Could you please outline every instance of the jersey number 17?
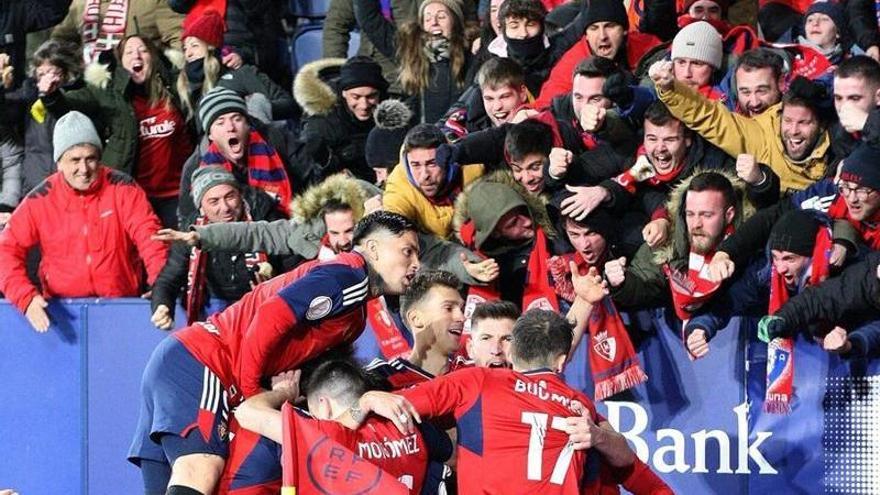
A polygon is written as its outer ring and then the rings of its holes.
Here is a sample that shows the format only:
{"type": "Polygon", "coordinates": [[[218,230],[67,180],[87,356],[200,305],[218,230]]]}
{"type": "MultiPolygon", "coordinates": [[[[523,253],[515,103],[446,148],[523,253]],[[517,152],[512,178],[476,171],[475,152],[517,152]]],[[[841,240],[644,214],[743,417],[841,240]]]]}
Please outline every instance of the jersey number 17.
{"type": "MultiPolygon", "coordinates": [[[[527,458],[527,479],[537,481],[542,480],[544,440],[547,432],[548,420],[550,420],[550,427],[556,430],[565,431],[566,418],[555,416],[551,418],[548,414],[533,412],[522,412],[521,422],[530,425],[530,434],[527,458]]],[[[557,458],[550,477],[550,483],[562,486],[574,453],[573,445],[570,440],[562,449],[557,458]]]]}

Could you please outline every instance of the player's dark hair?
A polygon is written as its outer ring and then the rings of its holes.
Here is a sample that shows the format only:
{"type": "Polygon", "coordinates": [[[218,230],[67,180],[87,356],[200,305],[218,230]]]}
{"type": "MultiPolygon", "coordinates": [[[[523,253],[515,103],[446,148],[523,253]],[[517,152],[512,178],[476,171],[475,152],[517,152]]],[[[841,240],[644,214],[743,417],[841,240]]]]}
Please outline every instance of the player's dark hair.
{"type": "Polygon", "coordinates": [[[380,210],[363,217],[356,226],[352,242],[356,245],[362,242],[363,240],[377,232],[384,232],[398,237],[408,232],[416,232],[416,228],[414,223],[405,217],[399,214],[390,212],[384,210],[380,210]]]}
{"type": "Polygon", "coordinates": [[[368,389],[368,382],[360,367],[351,360],[342,360],[338,359],[325,362],[318,366],[311,374],[304,387],[304,392],[307,397],[317,394],[328,395],[344,407],[354,404],[368,389]]]}
{"type": "Polygon", "coordinates": [[[461,290],[462,285],[459,279],[453,274],[449,272],[440,270],[430,270],[428,271],[420,271],[412,281],[401,300],[401,314],[405,316],[411,308],[421,303],[427,296],[431,289],[435,287],[447,287],[457,291],[461,290]]]}
{"type": "Polygon", "coordinates": [[[411,151],[413,149],[435,149],[441,145],[448,142],[444,134],[440,128],[433,124],[422,123],[417,125],[408,131],[404,138],[403,149],[404,153],[411,151]]]}
{"type": "Polygon", "coordinates": [[[500,301],[490,301],[483,303],[477,305],[474,310],[471,316],[471,322],[472,328],[478,324],[481,320],[494,319],[496,320],[507,319],[515,321],[520,317],[520,311],[513,302],[498,300],[500,301]]]}
{"type": "Polygon", "coordinates": [[[532,154],[538,154],[544,157],[548,157],[553,146],[553,137],[551,128],[547,124],[532,119],[528,119],[510,127],[506,135],[504,143],[504,149],[508,160],[512,160],[519,161],[532,154]]]}
{"type": "Polygon", "coordinates": [[[784,69],[784,62],[781,56],[769,50],[760,48],[756,48],[743,53],[737,61],[733,72],[742,69],[746,72],[750,72],[770,67],[774,80],[778,80],[784,69]]]}
{"type": "Polygon", "coordinates": [[[880,64],[872,58],[864,55],[858,55],[846,59],[839,64],[835,72],[835,78],[848,78],[857,77],[862,79],[871,86],[880,86],[880,64]]]}
{"type": "Polygon", "coordinates": [[[715,172],[703,172],[693,177],[687,188],[687,192],[717,191],[722,193],[725,201],[725,208],[736,205],[737,194],[733,185],[725,175],[715,172]]]}
{"type": "Polygon", "coordinates": [[[476,81],[481,89],[495,89],[509,86],[518,90],[524,85],[524,73],[522,68],[517,62],[510,58],[502,57],[492,57],[483,64],[478,71],[476,77],[476,81]]]}
{"type": "Polygon", "coordinates": [[[573,338],[573,326],[564,317],[553,311],[537,309],[532,309],[523,314],[516,322],[513,329],[511,353],[516,365],[527,365],[533,368],[552,367],[559,356],[570,352],[573,338]]]}

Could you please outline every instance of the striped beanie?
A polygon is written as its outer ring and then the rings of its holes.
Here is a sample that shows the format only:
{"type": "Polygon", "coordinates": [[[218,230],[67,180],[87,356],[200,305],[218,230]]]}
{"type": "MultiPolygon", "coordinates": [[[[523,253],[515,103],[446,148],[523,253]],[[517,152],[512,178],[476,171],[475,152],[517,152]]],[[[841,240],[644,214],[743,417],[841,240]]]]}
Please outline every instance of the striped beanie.
{"type": "Polygon", "coordinates": [[[217,185],[226,184],[240,188],[240,185],[233,174],[221,166],[217,165],[201,166],[193,173],[191,185],[191,192],[194,203],[197,208],[201,206],[201,201],[207,191],[217,185]]]}
{"type": "Polygon", "coordinates": [[[231,90],[221,87],[214,87],[201,98],[198,109],[198,116],[203,132],[207,133],[210,128],[212,123],[219,117],[227,113],[237,112],[247,116],[248,114],[246,102],[239,94],[231,90]]]}

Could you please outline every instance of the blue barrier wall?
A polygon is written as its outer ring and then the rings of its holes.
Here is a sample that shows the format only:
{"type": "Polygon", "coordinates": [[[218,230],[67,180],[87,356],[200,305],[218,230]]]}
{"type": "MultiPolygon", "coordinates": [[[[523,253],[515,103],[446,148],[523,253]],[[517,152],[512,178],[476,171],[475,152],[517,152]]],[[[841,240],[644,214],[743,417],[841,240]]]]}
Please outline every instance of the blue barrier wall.
{"type": "MultiPolygon", "coordinates": [[[[686,357],[677,329],[666,324],[662,313],[639,315],[641,326],[652,329],[639,347],[639,355],[650,381],[597,407],[626,436],[636,451],[679,493],[880,493],[880,363],[847,362],[823,352],[811,342],[799,339],[795,351],[796,402],[791,416],[775,416],[762,413],[766,347],[750,341],[735,321],[712,341],[708,357],[692,362],[686,357]]],[[[0,300],[0,332],[5,340],[0,350],[0,373],[7,395],[0,412],[0,488],[13,487],[25,494],[72,493],[112,494],[141,492],[139,471],[125,459],[137,415],[141,372],[154,346],[167,335],[149,324],[149,303],[140,299],[52,301],[48,311],[54,323],[47,334],[36,334],[16,308],[0,300]]],[[[178,311],[176,322],[186,320],[178,311]]],[[[569,366],[584,366],[576,360],[569,366]]]]}

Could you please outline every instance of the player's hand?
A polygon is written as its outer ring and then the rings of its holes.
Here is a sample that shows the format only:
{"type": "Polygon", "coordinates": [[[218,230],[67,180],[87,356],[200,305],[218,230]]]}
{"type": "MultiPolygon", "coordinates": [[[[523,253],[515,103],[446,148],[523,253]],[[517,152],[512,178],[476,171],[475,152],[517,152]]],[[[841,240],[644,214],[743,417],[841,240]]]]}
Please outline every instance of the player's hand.
{"type": "Polygon", "coordinates": [[[603,125],[606,115],[606,109],[597,105],[591,104],[585,104],[581,109],[579,120],[581,127],[585,132],[593,133],[599,131],[603,125]]]}
{"type": "Polygon", "coordinates": [[[230,52],[222,57],[222,63],[227,67],[233,70],[237,70],[243,65],[243,61],[242,57],[238,54],[234,52],[230,52]]]}
{"type": "Polygon", "coordinates": [[[168,228],[162,228],[150,238],[153,240],[168,242],[181,242],[193,247],[198,244],[200,237],[197,231],[193,231],[183,232],[168,228]]]}
{"type": "Polygon", "coordinates": [[[465,253],[460,253],[460,259],[467,273],[473,278],[483,283],[488,283],[496,279],[500,272],[499,266],[495,260],[491,258],[480,261],[470,261],[465,253]]]}
{"type": "Polygon", "coordinates": [[[599,273],[596,267],[591,267],[586,275],[580,275],[576,265],[573,261],[569,261],[569,267],[571,272],[573,285],[575,294],[582,299],[591,304],[599,303],[608,293],[607,284],[599,273]]]}
{"type": "Polygon", "coordinates": [[[566,189],[573,194],[562,201],[560,206],[562,215],[567,216],[577,221],[580,221],[587,217],[593,210],[610,197],[608,190],[600,186],[594,186],[578,187],[566,185],[566,189]]]}
{"type": "Polygon", "coordinates": [[[407,434],[415,432],[415,423],[421,423],[421,419],[418,413],[410,402],[402,396],[390,393],[377,391],[371,391],[364,394],[359,400],[359,408],[365,413],[372,412],[393,422],[400,432],[407,434]]]}
{"type": "Polygon", "coordinates": [[[18,495],[18,492],[17,492],[12,489],[3,489],[1,490],[0,491],[0,495],[18,495]]]}
{"type": "Polygon", "coordinates": [[[754,155],[742,153],[738,155],[736,161],[736,173],[739,178],[748,184],[753,185],[757,184],[762,181],[763,176],[756,159],[754,155]]]}
{"type": "Polygon", "coordinates": [[[555,178],[562,178],[567,174],[568,168],[573,159],[573,153],[567,149],[555,147],[551,149],[549,157],[549,174],[555,178]]]}
{"type": "Polygon", "coordinates": [[[731,277],[735,270],[735,263],[732,261],[727,253],[723,251],[717,251],[713,257],[708,267],[708,277],[710,281],[717,282],[723,281],[731,277]]]}
{"type": "MultiPolygon", "coordinates": [[[[364,216],[369,215],[369,214],[383,209],[383,203],[381,194],[377,194],[367,199],[364,203],[364,216]]],[[[381,181],[384,182],[384,177],[381,181]]]]}
{"type": "Polygon", "coordinates": [[[606,262],[604,272],[609,284],[613,287],[618,287],[624,283],[626,274],[625,270],[626,264],[626,257],[620,257],[620,258],[606,262]]]}
{"type": "Polygon", "coordinates": [[[164,330],[168,330],[172,329],[174,324],[173,315],[168,305],[160,304],[153,313],[151,317],[151,322],[159,329],[164,330]]]}
{"type": "Polygon", "coordinates": [[[863,130],[868,118],[868,112],[851,103],[844,103],[838,112],[838,115],[841,126],[849,133],[861,132],[863,130]]]}
{"type": "Polygon", "coordinates": [[[709,353],[709,345],[706,332],[704,329],[695,329],[687,338],[686,345],[689,352],[694,358],[698,359],[709,353]]]}
{"type": "Polygon", "coordinates": [[[663,218],[658,218],[650,222],[644,227],[642,232],[644,240],[652,249],[664,244],[667,241],[670,229],[670,220],[663,218]]]}
{"type": "Polygon", "coordinates": [[[40,295],[35,295],[27,307],[25,314],[32,327],[39,333],[44,333],[48,331],[51,322],[45,309],[48,305],[47,301],[40,295]]]}
{"type": "Polygon", "coordinates": [[[11,63],[11,60],[8,54],[0,53],[0,83],[5,89],[9,89],[12,87],[14,80],[14,68],[11,63]]]}
{"type": "Polygon", "coordinates": [[[589,411],[585,411],[581,416],[577,416],[565,418],[565,432],[569,434],[569,441],[571,441],[575,450],[586,450],[591,448],[601,441],[604,432],[592,419],[589,415],[589,411]]]}
{"type": "Polygon", "coordinates": [[[845,353],[852,349],[852,345],[848,338],[848,334],[846,330],[836,325],[824,338],[822,344],[824,349],[829,352],[838,353],[845,353]]]}
{"type": "Polygon", "coordinates": [[[655,85],[658,92],[668,91],[672,89],[674,84],[674,80],[673,65],[671,61],[658,61],[653,63],[649,69],[649,76],[655,85]]]}
{"type": "Polygon", "coordinates": [[[514,124],[522,122],[528,119],[538,115],[540,112],[536,110],[528,108],[523,108],[516,113],[510,121],[510,123],[514,124]]]}
{"type": "Polygon", "coordinates": [[[880,62],[880,47],[876,46],[870,46],[865,52],[866,55],[870,57],[876,61],[880,62]]]}
{"type": "Polygon", "coordinates": [[[2,230],[6,225],[11,217],[11,213],[5,212],[4,213],[0,213],[0,230],[2,230]]]}
{"type": "Polygon", "coordinates": [[[829,260],[829,264],[838,268],[842,266],[846,259],[848,253],[846,247],[838,243],[834,243],[830,255],[829,260]]]}
{"type": "Polygon", "coordinates": [[[297,370],[286,371],[272,377],[271,380],[271,390],[285,393],[289,400],[294,400],[300,396],[300,387],[301,371],[297,369],[297,370]]]}

